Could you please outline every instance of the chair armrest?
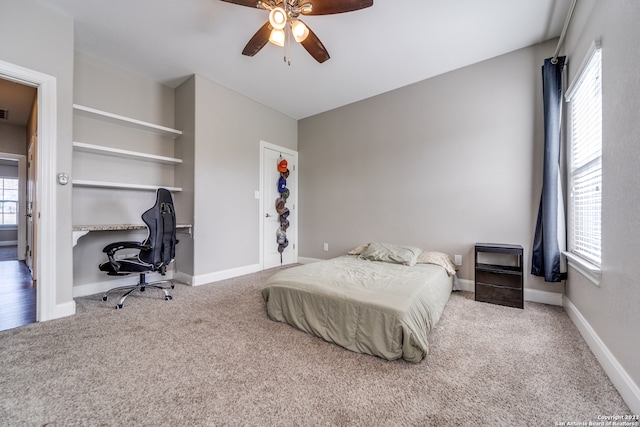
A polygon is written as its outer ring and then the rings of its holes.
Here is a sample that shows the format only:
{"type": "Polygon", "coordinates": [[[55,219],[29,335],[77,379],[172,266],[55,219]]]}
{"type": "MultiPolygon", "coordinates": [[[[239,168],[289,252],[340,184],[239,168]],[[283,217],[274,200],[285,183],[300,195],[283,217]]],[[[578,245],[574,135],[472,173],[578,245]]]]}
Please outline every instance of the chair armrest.
{"type": "Polygon", "coordinates": [[[118,242],[112,243],[103,248],[103,252],[107,254],[109,262],[117,273],[120,269],[120,264],[115,260],[114,256],[116,252],[122,249],[129,249],[148,250],[152,247],[148,245],[143,245],[142,243],[134,241],[124,241],[122,242],[118,242]]]}
{"type": "Polygon", "coordinates": [[[142,243],[134,241],[124,241],[122,242],[115,242],[108,245],[103,248],[103,252],[107,253],[114,253],[122,249],[142,249],[140,250],[150,249],[150,245],[143,245],[142,243]]]}

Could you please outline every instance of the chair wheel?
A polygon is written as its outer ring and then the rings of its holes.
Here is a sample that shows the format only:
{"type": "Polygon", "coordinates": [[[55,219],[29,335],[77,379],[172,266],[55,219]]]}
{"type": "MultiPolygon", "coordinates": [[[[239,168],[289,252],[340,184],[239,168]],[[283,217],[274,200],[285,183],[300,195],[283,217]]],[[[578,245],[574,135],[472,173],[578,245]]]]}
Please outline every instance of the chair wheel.
{"type": "Polygon", "coordinates": [[[121,304],[117,304],[115,308],[118,309],[122,309],[123,307],[123,305],[121,304]]]}
{"type": "Polygon", "coordinates": [[[170,288],[173,289],[175,288],[175,285],[172,284],[170,288]]]}
{"type": "Polygon", "coordinates": [[[165,300],[172,300],[172,296],[168,295],[166,295],[165,298],[165,300]]]}
{"type": "Polygon", "coordinates": [[[107,301],[108,299],[108,298],[105,294],[102,298],[102,301],[107,301]]]}

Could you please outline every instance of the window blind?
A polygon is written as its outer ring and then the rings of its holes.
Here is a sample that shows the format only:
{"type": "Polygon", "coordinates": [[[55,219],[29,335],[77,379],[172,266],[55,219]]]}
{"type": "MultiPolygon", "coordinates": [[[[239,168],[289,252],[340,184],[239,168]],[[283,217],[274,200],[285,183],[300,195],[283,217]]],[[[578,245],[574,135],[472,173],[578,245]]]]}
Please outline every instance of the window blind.
{"type": "Polygon", "coordinates": [[[570,125],[571,144],[570,159],[570,196],[569,227],[570,251],[599,267],[601,263],[601,212],[602,190],[602,107],[601,84],[601,49],[596,49],[577,81],[569,99],[571,120],[570,125]]]}

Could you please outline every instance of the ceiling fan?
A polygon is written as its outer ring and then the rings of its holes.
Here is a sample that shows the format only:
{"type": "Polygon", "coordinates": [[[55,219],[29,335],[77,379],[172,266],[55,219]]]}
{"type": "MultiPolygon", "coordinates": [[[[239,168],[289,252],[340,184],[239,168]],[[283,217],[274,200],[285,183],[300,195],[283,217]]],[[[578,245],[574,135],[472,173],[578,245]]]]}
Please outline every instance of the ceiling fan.
{"type": "Polygon", "coordinates": [[[269,20],[257,31],[244,48],[242,54],[248,56],[255,56],[269,41],[279,46],[284,46],[289,34],[296,41],[302,45],[317,62],[322,63],[330,58],[329,53],[314,32],[304,23],[299,19],[300,15],[310,16],[336,14],[354,11],[373,6],[373,0],[229,0],[221,0],[226,2],[269,11],[269,20]]]}

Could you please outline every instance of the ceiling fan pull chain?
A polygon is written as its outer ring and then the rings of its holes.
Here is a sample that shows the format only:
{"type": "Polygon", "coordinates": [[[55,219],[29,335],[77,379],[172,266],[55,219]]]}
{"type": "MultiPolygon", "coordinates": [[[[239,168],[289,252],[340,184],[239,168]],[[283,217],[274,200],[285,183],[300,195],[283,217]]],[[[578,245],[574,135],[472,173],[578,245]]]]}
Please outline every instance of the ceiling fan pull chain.
{"type": "Polygon", "coordinates": [[[288,24],[285,30],[287,35],[286,39],[285,56],[286,54],[285,60],[288,66],[291,66],[291,60],[290,62],[291,52],[291,39],[293,35],[291,31],[291,26],[289,21],[288,24]]]}

